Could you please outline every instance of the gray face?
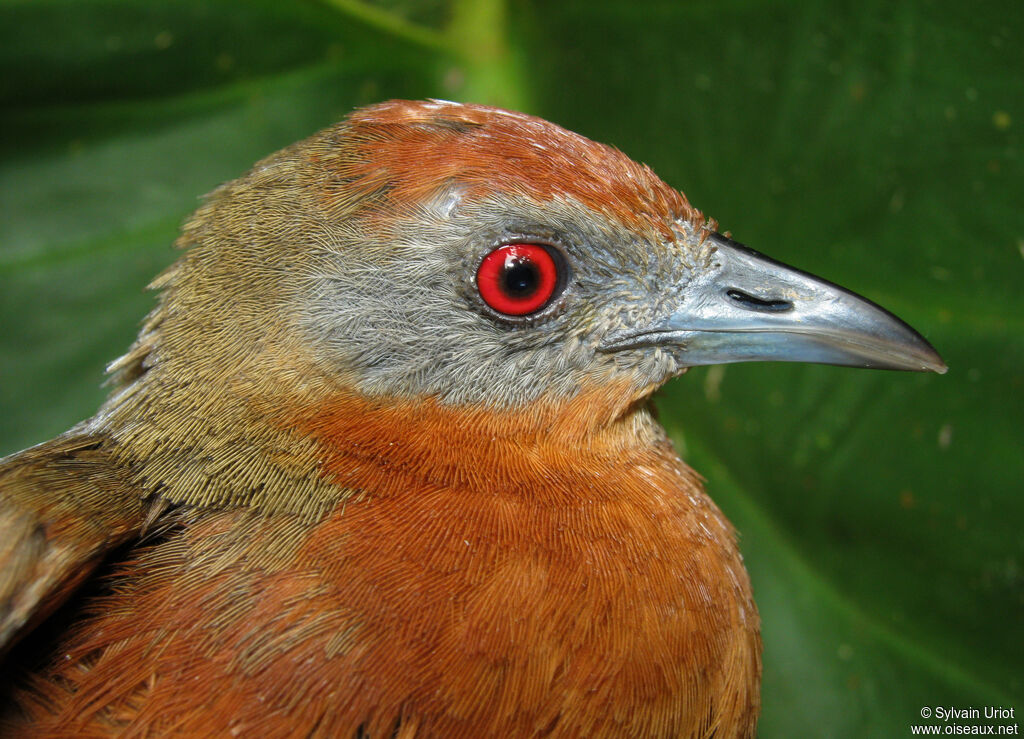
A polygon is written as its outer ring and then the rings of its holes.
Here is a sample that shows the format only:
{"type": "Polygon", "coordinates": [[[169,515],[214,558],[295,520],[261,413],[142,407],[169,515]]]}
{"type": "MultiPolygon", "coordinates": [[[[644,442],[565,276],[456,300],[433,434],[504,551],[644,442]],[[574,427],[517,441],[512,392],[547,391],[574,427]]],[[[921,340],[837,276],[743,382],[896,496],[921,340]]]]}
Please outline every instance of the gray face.
{"type": "Polygon", "coordinates": [[[327,370],[370,396],[435,397],[445,403],[511,407],[545,395],[567,398],[590,384],[624,383],[633,398],[648,393],[689,365],[762,360],[801,361],[920,371],[945,371],[944,364],[927,342],[902,321],[853,293],[769,259],[715,234],[703,233],[683,219],[667,225],[673,236],[628,229],[613,219],[565,198],[538,203],[523,196],[470,200],[455,185],[401,214],[363,214],[350,218],[318,239],[317,271],[306,279],[307,307],[302,316],[312,346],[327,370]],[[481,299],[475,276],[483,258],[499,246],[512,243],[544,243],[561,258],[565,288],[551,304],[533,314],[513,318],[496,312],[481,299]]]}
{"type": "Polygon", "coordinates": [[[672,224],[678,238],[669,242],[659,235],[647,239],[578,204],[556,200],[540,205],[522,197],[467,201],[454,186],[405,216],[371,225],[352,218],[325,244],[319,272],[308,280],[313,309],[306,314],[307,327],[318,354],[336,372],[351,379],[360,391],[373,395],[433,396],[445,402],[505,407],[529,401],[547,392],[566,398],[588,383],[624,380],[638,393],[657,386],[682,369],[677,353],[657,344],[611,352],[600,351],[609,336],[649,323],[675,308],[694,271],[706,269],[713,250],[708,240],[702,244],[689,223],[672,224]],[[498,314],[480,298],[475,273],[486,254],[505,243],[548,244],[563,257],[564,289],[550,305],[535,314],[516,318],[498,314]]]}

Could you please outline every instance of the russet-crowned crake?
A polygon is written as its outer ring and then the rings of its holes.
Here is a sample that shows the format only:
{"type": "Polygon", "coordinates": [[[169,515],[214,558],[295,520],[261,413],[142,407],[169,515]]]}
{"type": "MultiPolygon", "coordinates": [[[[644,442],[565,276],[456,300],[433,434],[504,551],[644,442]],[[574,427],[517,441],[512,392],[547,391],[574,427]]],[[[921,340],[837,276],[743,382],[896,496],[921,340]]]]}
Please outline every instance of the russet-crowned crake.
{"type": "Polygon", "coordinates": [[[246,175],[217,189],[183,227],[181,259],[152,283],[160,298],[128,353],[111,365],[115,390],[98,414],[59,437],[0,462],[0,642],[8,649],[0,717],[5,735],[125,735],[399,737],[725,737],[753,735],[759,705],[760,643],[758,615],[732,529],[651,416],[647,400],[657,388],[692,365],[770,359],[942,372],[945,366],[925,340],[893,316],[845,290],[766,258],[726,238],[679,193],[618,151],[527,115],[455,103],[395,101],[356,111],[347,120],[260,162],[246,175]]]}

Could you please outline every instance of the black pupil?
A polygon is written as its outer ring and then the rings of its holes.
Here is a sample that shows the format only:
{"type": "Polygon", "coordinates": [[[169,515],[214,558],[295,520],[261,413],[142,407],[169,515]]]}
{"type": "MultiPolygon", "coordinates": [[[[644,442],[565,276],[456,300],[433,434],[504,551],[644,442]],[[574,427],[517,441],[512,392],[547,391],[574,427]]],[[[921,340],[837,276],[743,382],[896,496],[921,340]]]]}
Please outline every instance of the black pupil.
{"type": "Polygon", "coordinates": [[[528,297],[536,291],[540,282],[540,276],[535,264],[531,260],[519,258],[506,265],[501,277],[503,291],[511,297],[518,298],[528,297]]]}

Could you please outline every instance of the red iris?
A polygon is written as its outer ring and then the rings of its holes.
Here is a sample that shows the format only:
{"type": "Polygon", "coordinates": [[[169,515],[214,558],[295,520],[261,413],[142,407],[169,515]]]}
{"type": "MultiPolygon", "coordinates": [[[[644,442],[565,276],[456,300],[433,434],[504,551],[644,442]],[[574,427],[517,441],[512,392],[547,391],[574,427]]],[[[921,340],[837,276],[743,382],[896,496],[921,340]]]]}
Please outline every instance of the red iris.
{"type": "Polygon", "coordinates": [[[546,306],[554,295],[559,282],[558,266],[549,248],[535,244],[508,244],[497,248],[484,257],[477,272],[477,286],[482,299],[494,310],[506,315],[521,316],[536,312],[546,306]]]}

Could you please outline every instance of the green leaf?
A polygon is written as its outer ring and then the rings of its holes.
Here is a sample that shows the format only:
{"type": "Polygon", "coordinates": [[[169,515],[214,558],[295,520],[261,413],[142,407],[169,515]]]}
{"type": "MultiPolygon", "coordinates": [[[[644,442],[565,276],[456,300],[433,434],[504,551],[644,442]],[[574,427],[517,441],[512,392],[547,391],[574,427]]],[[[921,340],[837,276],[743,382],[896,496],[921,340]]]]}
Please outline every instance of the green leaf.
{"type": "Polygon", "coordinates": [[[738,529],[762,615],[766,647],[761,736],[908,736],[923,707],[1024,707],[1024,534],[1024,315],[1023,16],[1015,4],[901,1],[768,3],[757,0],[714,2],[358,2],[8,0],[0,3],[0,447],[6,452],[47,439],[91,414],[102,400],[103,365],[126,349],[154,298],[142,289],[175,256],[169,245],[200,196],[263,156],[339,119],[355,106],[393,97],[441,97],[519,107],[616,146],[652,167],[745,244],[867,295],[902,316],[931,339],[951,367],[944,377],[791,365],[745,365],[693,370],[661,394],[662,420],[738,529]]]}

